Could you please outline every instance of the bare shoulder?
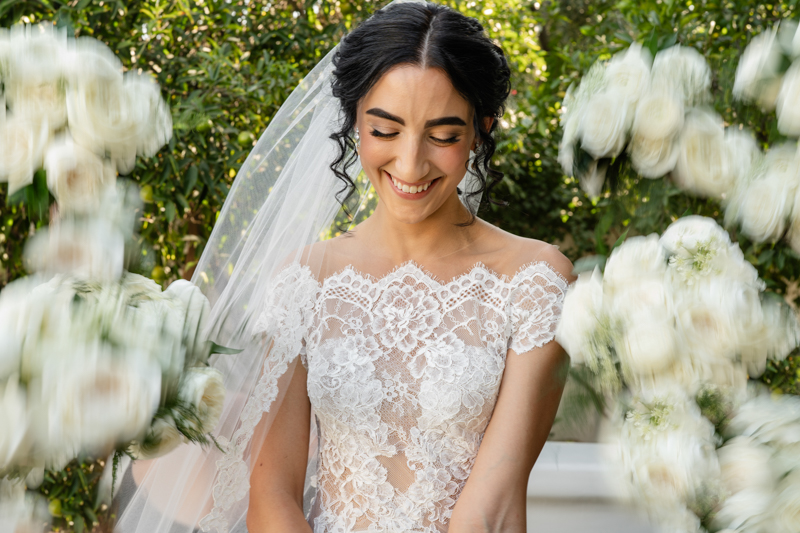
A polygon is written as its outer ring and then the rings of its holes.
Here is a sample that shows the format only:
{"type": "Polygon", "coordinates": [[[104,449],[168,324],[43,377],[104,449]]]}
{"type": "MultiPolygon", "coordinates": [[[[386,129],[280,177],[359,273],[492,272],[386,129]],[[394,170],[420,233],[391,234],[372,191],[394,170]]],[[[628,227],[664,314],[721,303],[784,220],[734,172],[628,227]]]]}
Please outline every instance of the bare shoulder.
{"type": "Polygon", "coordinates": [[[544,241],[517,236],[485,222],[486,230],[485,237],[486,241],[491,243],[491,255],[494,256],[491,262],[496,265],[495,270],[507,275],[512,275],[527,265],[536,262],[544,262],[569,282],[574,280],[572,263],[556,246],[544,241]]]}

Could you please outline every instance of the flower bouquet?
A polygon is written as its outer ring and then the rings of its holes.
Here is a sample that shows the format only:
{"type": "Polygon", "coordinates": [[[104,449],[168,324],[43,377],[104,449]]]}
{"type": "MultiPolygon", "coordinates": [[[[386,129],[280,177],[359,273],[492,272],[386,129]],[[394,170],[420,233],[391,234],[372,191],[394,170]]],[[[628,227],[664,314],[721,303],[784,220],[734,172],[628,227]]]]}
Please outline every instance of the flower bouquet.
{"type": "Polygon", "coordinates": [[[78,489],[88,491],[85,470],[74,465],[73,459],[113,457],[114,469],[121,453],[140,460],[164,455],[183,442],[211,444],[211,433],[220,418],[224,396],[223,376],[207,364],[211,353],[235,353],[206,340],[206,330],[211,305],[197,287],[187,281],[176,281],[163,291],[157,283],[125,270],[134,242],[136,215],[141,209],[138,188],[116,177],[133,169],[138,156],[151,157],[170,140],[172,120],[157,83],[149,74],[124,72],[121,63],[105,45],[91,38],[71,39],[47,24],[0,30],[0,74],[5,92],[0,98],[0,181],[8,182],[10,196],[31,204],[42,203],[52,212],[50,228],[37,230],[25,247],[25,263],[32,275],[12,282],[0,294],[0,530],[40,529],[52,514],[53,528],[92,529],[108,500],[92,496],[82,508],[67,505],[78,489]],[[58,484],[61,477],[66,481],[70,463],[77,474],[71,487],[58,484]],[[32,491],[44,483],[47,487],[38,501],[32,491]]]}
{"type": "MultiPolygon", "coordinates": [[[[614,249],[603,270],[582,274],[567,294],[556,338],[571,356],[573,364],[585,368],[611,400],[611,419],[605,438],[617,444],[614,459],[624,473],[623,485],[632,499],[644,506],[659,525],[670,531],[763,531],[743,527],[768,515],[797,512],[796,499],[779,505],[771,494],[798,494],[799,465],[783,459],[766,485],[735,473],[739,465],[736,447],[767,432],[779,440],[758,441],[788,457],[800,434],[800,418],[788,414],[780,416],[780,430],[768,418],[781,410],[747,384],[749,378],[762,374],[768,359],[781,360],[800,344],[800,324],[782,300],[769,297],[753,266],[745,260],[739,248],[713,220],[692,215],[675,221],[661,236],[632,237],[614,249]],[[741,491],[759,490],[766,507],[742,507],[734,503],[741,491]]],[[[767,531],[797,531],[773,524],[767,531]]],[[[796,400],[783,400],[787,406],[796,400]]]]}

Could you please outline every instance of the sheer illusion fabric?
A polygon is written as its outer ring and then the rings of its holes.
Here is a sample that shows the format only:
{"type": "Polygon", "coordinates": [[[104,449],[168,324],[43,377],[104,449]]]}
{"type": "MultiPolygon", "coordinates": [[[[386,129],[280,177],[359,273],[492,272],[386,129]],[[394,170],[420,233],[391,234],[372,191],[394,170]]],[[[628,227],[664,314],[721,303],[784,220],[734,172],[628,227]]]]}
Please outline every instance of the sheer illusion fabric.
{"type": "MultiPolygon", "coordinates": [[[[372,277],[350,264],[332,265],[325,242],[345,220],[336,194],[342,186],[329,167],[338,150],[329,135],[338,129],[342,109],[331,93],[332,52],[299,84],[272,120],[237,176],[192,278],[213,304],[207,332],[217,344],[244,349],[240,354],[213,356],[210,363],[225,375],[226,398],[221,421],[213,432],[219,446],[183,445],[161,459],[137,462],[128,470],[115,502],[119,507],[118,533],[246,532],[250,474],[254,459],[281,405],[282,397],[298,364],[307,366],[307,389],[313,408],[305,505],[315,532],[384,531],[389,532],[444,531],[452,508],[471,468],[495,402],[508,348],[523,353],[552,340],[567,283],[545,263],[533,261],[504,276],[479,263],[452,279],[442,280],[412,262],[372,277]]],[[[370,189],[363,179],[347,205],[354,225],[370,211],[370,189]]],[[[466,167],[460,190],[475,191],[479,181],[466,167]]],[[[477,198],[464,202],[475,213],[477,198]]],[[[358,163],[349,172],[356,177],[361,169],[358,163]]]]}
{"type": "MultiPolygon", "coordinates": [[[[377,279],[348,266],[319,283],[305,266],[292,264],[278,276],[259,326],[275,334],[287,361],[298,355],[308,371],[307,392],[315,413],[313,433],[319,443],[319,464],[312,466],[310,484],[317,492],[308,516],[315,533],[362,531],[394,533],[430,533],[446,531],[449,517],[471,470],[497,398],[508,349],[523,354],[552,340],[567,284],[546,262],[533,262],[522,266],[513,277],[500,276],[480,263],[445,284],[411,261],[377,279]]],[[[227,493],[236,495],[238,482],[232,477],[227,493]]]]}

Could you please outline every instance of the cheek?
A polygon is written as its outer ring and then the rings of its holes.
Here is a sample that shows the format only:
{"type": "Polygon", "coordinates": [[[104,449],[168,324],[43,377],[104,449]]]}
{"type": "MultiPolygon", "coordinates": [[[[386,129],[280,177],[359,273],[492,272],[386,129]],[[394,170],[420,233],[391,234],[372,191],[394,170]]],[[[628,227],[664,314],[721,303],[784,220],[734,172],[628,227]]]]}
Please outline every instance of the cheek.
{"type": "Polygon", "coordinates": [[[450,177],[461,178],[466,172],[466,166],[469,156],[469,149],[462,146],[450,146],[452,147],[432,148],[431,158],[437,168],[450,177]]]}

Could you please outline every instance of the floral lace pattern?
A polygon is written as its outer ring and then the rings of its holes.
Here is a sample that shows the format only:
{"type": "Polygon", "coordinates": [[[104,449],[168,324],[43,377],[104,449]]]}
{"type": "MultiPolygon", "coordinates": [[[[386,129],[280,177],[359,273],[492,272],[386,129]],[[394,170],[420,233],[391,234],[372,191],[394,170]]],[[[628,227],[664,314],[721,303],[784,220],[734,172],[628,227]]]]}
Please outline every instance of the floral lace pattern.
{"type": "Polygon", "coordinates": [[[214,493],[215,509],[200,525],[224,532],[224,512],[247,494],[247,475],[242,476],[243,454],[261,411],[268,409],[277,394],[277,380],[297,354],[308,371],[307,391],[315,413],[319,443],[319,461],[316,473],[317,494],[308,518],[314,533],[384,532],[435,533],[446,531],[451,512],[472,468],[496,402],[508,348],[522,354],[552,341],[568,282],[543,261],[526,264],[512,277],[499,276],[479,262],[468,272],[446,283],[439,281],[411,261],[378,280],[348,267],[318,283],[307,268],[297,264],[289,266],[277,279],[262,317],[264,330],[275,334],[274,344],[256,394],[249,401],[241,426],[228,446],[231,451],[221,462],[214,493]]]}

